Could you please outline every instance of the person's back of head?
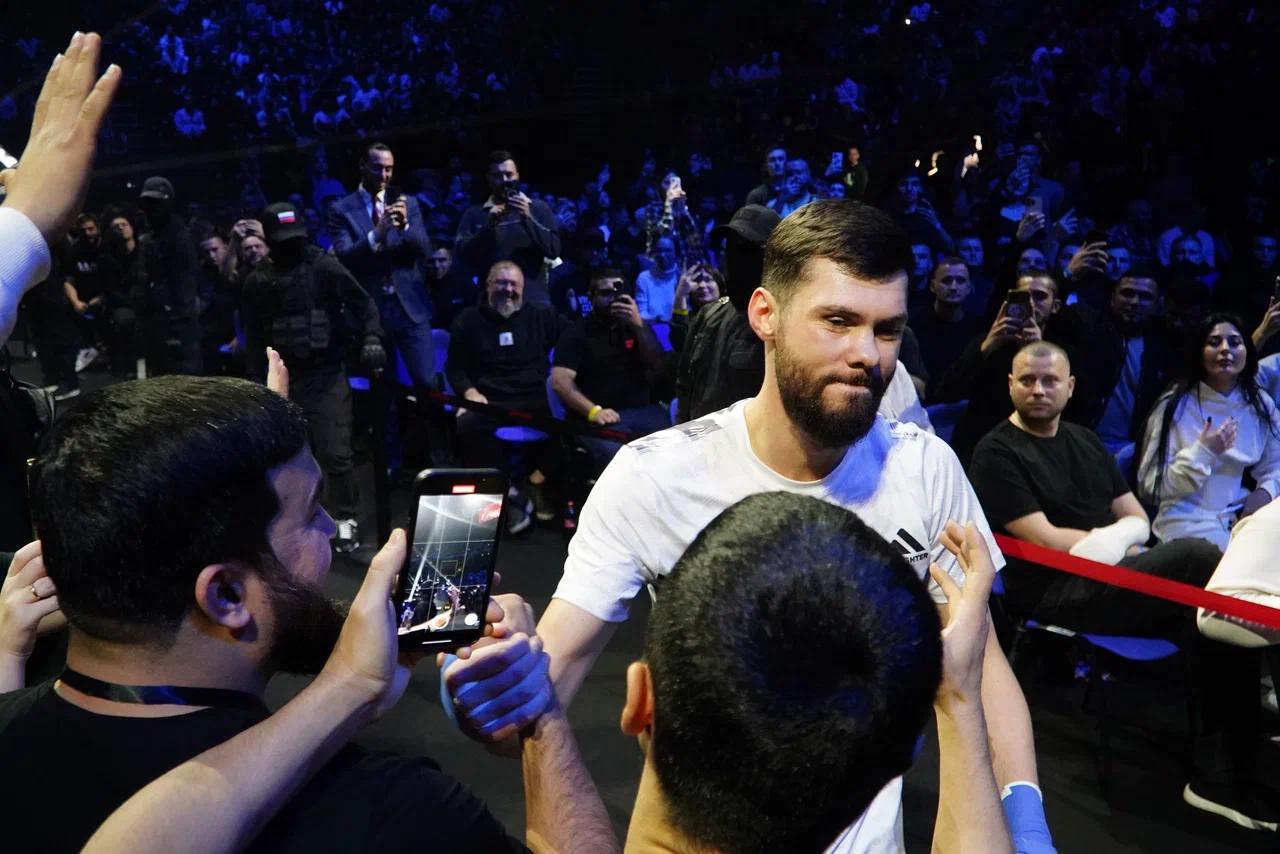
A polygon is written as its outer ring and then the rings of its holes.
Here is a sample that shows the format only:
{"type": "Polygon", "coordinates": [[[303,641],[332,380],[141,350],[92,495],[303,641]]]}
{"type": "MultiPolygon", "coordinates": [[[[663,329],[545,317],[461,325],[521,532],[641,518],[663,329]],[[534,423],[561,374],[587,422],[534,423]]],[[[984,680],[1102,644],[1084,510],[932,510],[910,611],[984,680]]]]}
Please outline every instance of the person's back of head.
{"type": "Polygon", "coordinates": [[[237,379],[168,376],[108,386],[58,421],[31,473],[33,517],[50,577],[57,586],[60,605],[73,628],[104,642],[168,647],[192,604],[194,582],[204,566],[234,560],[262,569],[272,562],[267,527],[280,508],[267,471],[292,459],[307,445],[306,417],[298,407],[263,386],[237,379]]]}
{"type": "Polygon", "coordinates": [[[896,551],[848,510],[814,498],[779,492],[753,495],[726,509],[702,531],[664,582],[647,630],[645,659],[651,675],[654,709],[649,754],[673,827],[691,843],[724,852],[820,851],[854,821],[888,782],[908,769],[942,677],[939,618],[924,585],[896,551]]]}

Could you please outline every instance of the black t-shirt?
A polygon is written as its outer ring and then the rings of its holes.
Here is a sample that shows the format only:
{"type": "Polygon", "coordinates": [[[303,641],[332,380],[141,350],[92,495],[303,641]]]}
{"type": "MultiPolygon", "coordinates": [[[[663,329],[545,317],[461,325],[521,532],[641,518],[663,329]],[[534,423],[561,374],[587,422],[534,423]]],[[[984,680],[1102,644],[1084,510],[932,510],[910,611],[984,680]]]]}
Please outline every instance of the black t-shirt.
{"type": "Polygon", "coordinates": [[[950,322],[938,317],[931,302],[911,314],[908,325],[918,342],[919,349],[929,380],[929,393],[927,397],[931,397],[949,367],[956,362],[970,340],[978,330],[978,322],[974,316],[967,314],[958,322],[950,322]]]}
{"type": "Polygon", "coordinates": [[[593,315],[578,319],[565,330],[556,346],[554,365],[576,371],[575,383],[587,398],[603,407],[619,410],[644,406],[652,402],[643,360],[640,354],[640,345],[633,331],[616,326],[593,315]]]}
{"type": "Polygon", "coordinates": [[[452,323],[445,373],[452,388],[459,394],[474,386],[494,404],[541,408],[547,407],[546,381],[549,371],[548,355],[560,337],[564,322],[550,306],[527,302],[510,318],[504,318],[488,305],[475,306],[463,310],[452,323]]]}
{"type": "Polygon", "coordinates": [[[1002,529],[1009,522],[1039,511],[1055,526],[1086,530],[1111,524],[1116,520],[1110,508],[1113,500],[1130,492],[1130,488],[1111,455],[1091,430],[1061,420],[1056,437],[1049,438],[1037,437],[1020,429],[1007,420],[998,425],[978,442],[968,468],[968,475],[992,529],[1002,529]]]}
{"type": "MultiPolygon", "coordinates": [[[[91,713],[65,701],[46,683],[0,696],[0,812],[5,850],[29,852],[78,852],[110,813],[148,782],[266,717],[267,711],[215,708],[165,718],[128,718],[91,713]]],[[[509,837],[480,800],[427,759],[376,753],[349,744],[327,763],[264,829],[249,850],[268,852],[366,851],[378,854],[403,851],[526,852],[522,843],[509,837]]]]}

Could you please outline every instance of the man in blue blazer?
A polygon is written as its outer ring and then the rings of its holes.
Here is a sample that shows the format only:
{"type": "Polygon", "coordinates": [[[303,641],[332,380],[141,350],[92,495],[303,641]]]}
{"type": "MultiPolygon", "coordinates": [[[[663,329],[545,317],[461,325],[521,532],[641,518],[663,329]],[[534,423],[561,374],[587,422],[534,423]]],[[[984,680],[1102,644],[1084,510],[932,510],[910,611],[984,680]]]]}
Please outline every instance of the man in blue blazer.
{"type": "Polygon", "coordinates": [[[432,248],[416,198],[388,189],[394,169],[394,157],[388,145],[378,142],[370,144],[360,162],[360,184],[355,192],[335,202],[327,213],[327,226],[334,252],[376,302],[382,327],[389,343],[397,349],[415,386],[427,388],[435,385],[434,353],[431,335],[431,300],[424,273],[432,248]]]}

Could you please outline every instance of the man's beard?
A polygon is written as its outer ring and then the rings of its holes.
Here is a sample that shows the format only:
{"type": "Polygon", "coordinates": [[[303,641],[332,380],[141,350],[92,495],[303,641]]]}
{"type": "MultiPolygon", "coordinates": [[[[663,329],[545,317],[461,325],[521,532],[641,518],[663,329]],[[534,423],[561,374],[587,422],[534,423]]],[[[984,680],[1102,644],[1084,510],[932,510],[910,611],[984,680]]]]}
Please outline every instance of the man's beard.
{"type": "Polygon", "coordinates": [[[873,425],[886,385],[877,367],[861,376],[809,375],[792,357],[780,335],[776,340],[775,367],[778,387],[784,409],[793,422],[818,444],[828,448],[847,447],[865,436],[873,425]],[[847,404],[830,409],[824,405],[823,392],[826,386],[837,382],[846,382],[866,386],[871,394],[852,397],[847,404]]]}
{"type": "Polygon", "coordinates": [[[269,665],[275,670],[298,675],[314,675],[321,671],[333,650],[340,634],[349,605],[328,599],[318,587],[288,578],[280,571],[267,578],[267,593],[274,613],[275,633],[268,658],[269,665]]]}
{"type": "Polygon", "coordinates": [[[500,297],[496,297],[491,300],[492,307],[503,319],[508,319],[520,309],[523,301],[518,297],[510,298],[500,297]]]}

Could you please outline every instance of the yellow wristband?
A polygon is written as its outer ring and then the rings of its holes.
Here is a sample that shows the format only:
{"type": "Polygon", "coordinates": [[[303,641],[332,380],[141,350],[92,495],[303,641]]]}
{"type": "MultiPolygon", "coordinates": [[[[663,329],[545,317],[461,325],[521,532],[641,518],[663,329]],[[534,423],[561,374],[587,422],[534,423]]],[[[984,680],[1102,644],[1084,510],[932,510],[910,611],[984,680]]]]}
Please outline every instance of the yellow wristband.
{"type": "Polygon", "coordinates": [[[599,405],[593,405],[587,414],[587,421],[594,421],[594,418],[604,409],[599,405]]]}

